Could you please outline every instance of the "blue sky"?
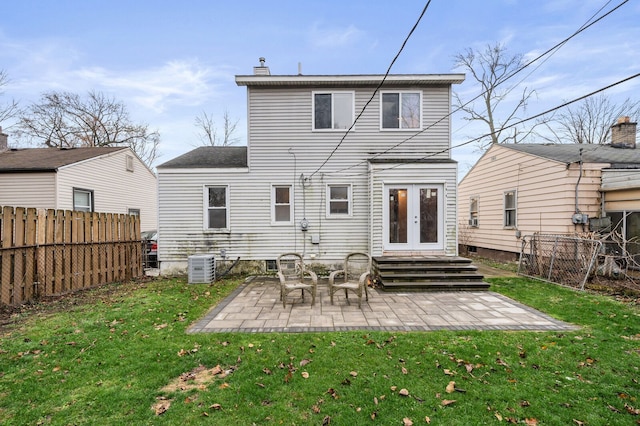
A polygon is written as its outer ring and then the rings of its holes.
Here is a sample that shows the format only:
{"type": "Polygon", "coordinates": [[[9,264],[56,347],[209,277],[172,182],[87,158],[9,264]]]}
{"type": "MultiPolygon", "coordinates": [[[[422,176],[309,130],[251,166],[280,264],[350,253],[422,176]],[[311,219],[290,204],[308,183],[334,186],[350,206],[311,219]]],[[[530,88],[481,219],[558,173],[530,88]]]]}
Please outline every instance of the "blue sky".
{"type": "MultiPolygon", "coordinates": [[[[384,74],[425,4],[427,0],[373,1],[347,0],[193,1],[67,0],[47,1],[24,0],[4,3],[0,23],[0,67],[10,78],[0,102],[16,99],[24,106],[38,99],[41,93],[54,90],[84,94],[90,90],[100,91],[126,103],[133,121],[146,123],[161,133],[159,165],[199,145],[194,118],[204,110],[220,123],[225,110],[240,123],[238,135],[245,141],[246,111],[246,88],[235,86],[234,75],[250,73],[262,55],[273,74],[297,74],[300,62],[303,74],[384,74]]],[[[572,34],[602,8],[607,11],[625,1],[596,0],[434,0],[391,71],[396,74],[462,72],[453,68],[453,56],[467,48],[477,49],[500,41],[513,53],[520,53],[530,60],[572,34]]],[[[514,85],[536,90],[536,98],[531,101],[525,116],[530,116],[639,72],[640,68],[640,1],[631,0],[605,19],[576,37],[543,63],[513,80],[514,85]]],[[[456,113],[453,120],[453,146],[458,145],[486,131],[483,127],[469,126],[456,113]]],[[[605,92],[615,101],[638,98],[639,78],[605,92]]],[[[459,161],[462,175],[480,156],[473,146],[454,149],[452,157],[459,161]]],[[[464,95],[479,93],[470,79],[454,89],[464,95]]],[[[12,123],[0,123],[9,133],[12,123]]]]}

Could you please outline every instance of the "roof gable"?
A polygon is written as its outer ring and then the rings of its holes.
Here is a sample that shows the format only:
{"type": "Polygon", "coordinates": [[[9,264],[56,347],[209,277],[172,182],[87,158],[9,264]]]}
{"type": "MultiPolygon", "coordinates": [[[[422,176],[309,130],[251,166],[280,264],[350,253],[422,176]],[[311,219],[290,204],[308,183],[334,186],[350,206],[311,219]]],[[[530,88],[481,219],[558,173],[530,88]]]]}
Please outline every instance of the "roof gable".
{"type": "Polygon", "coordinates": [[[166,162],[158,166],[157,169],[182,168],[243,168],[247,167],[247,146],[238,147],[222,146],[203,146],[195,149],[187,153],[166,162]]]}
{"type": "Polygon", "coordinates": [[[119,151],[129,149],[128,147],[83,147],[79,148],[37,148],[11,149],[0,153],[0,173],[31,172],[55,172],[62,167],[108,154],[119,151]]]}

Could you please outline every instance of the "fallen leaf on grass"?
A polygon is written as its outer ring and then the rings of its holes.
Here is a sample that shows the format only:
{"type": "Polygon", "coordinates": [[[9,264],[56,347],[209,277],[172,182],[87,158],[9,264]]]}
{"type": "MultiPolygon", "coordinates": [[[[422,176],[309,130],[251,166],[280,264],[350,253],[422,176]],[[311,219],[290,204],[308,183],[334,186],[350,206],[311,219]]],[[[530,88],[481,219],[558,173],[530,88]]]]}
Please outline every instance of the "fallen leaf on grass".
{"type": "Polygon", "coordinates": [[[300,366],[304,366],[310,363],[312,361],[308,359],[304,359],[300,361],[300,366]]]}
{"type": "Polygon", "coordinates": [[[171,404],[171,400],[163,399],[161,399],[152,407],[156,415],[160,415],[166,412],[169,408],[171,404]]]}
{"type": "Polygon", "coordinates": [[[409,391],[408,390],[403,388],[399,391],[399,395],[403,396],[407,396],[409,395],[409,391]]]}
{"type": "Polygon", "coordinates": [[[425,416],[425,421],[428,425],[429,423],[430,425],[431,421],[429,416],[425,416]]]}
{"type": "Polygon", "coordinates": [[[449,393],[453,393],[455,390],[455,381],[450,381],[446,387],[446,392],[449,393]]]}
{"type": "Polygon", "coordinates": [[[413,421],[412,423],[411,419],[405,417],[403,420],[403,426],[413,426],[413,421]]]}
{"type": "Polygon", "coordinates": [[[446,399],[441,401],[441,405],[446,406],[450,405],[458,401],[454,400],[446,400],[446,399]]]}
{"type": "Polygon", "coordinates": [[[526,418],[525,421],[525,425],[530,426],[537,426],[538,424],[538,420],[534,418],[526,418]]]}
{"type": "Polygon", "coordinates": [[[301,376],[306,379],[309,378],[309,373],[307,372],[303,372],[302,371],[301,376]]]}

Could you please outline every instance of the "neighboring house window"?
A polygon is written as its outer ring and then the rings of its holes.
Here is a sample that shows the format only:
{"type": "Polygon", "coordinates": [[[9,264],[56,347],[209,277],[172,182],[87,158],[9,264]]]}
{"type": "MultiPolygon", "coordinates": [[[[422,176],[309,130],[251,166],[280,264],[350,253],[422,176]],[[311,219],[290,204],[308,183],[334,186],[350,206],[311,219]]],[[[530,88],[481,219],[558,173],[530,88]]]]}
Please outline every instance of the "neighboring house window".
{"type": "Polygon", "coordinates": [[[229,213],[228,204],[228,187],[224,186],[205,186],[206,224],[206,229],[228,229],[228,217],[229,213]]]}
{"type": "Polygon", "coordinates": [[[327,195],[328,203],[327,210],[328,216],[343,216],[351,214],[351,185],[328,185],[327,190],[327,195]]]}
{"type": "Polygon", "coordinates": [[[504,227],[516,227],[516,216],[517,208],[516,191],[508,191],[504,193],[504,227]]]}
{"type": "Polygon", "coordinates": [[[89,212],[93,211],[94,202],[93,191],[91,190],[77,188],[73,188],[73,210],[78,211],[89,212]]]}
{"type": "Polygon", "coordinates": [[[472,227],[477,227],[478,225],[478,198],[473,196],[470,200],[469,221],[469,225],[472,227]]]}
{"type": "Polygon", "coordinates": [[[128,210],[128,214],[131,215],[140,217],[140,209],[133,208],[129,208],[128,210]]]}
{"type": "Polygon", "coordinates": [[[381,102],[382,106],[381,111],[381,127],[384,129],[417,129],[421,128],[421,92],[383,92],[381,95],[381,102]]]}
{"type": "Polygon", "coordinates": [[[126,170],[129,171],[133,172],[134,170],[134,160],[133,156],[129,155],[127,155],[126,158],[126,170]]]}
{"type": "Polygon", "coordinates": [[[272,219],[274,223],[292,223],[292,217],[291,186],[272,186],[272,219]]]}
{"type": "Polygon", "coordinates": [[[352,92],[343,92],[321,93],[313,92],[313,103],[314,117],[313,126],[314,130],[349,129],[352,124],[354,119],[353,114],[354,108],[352,92]]]}

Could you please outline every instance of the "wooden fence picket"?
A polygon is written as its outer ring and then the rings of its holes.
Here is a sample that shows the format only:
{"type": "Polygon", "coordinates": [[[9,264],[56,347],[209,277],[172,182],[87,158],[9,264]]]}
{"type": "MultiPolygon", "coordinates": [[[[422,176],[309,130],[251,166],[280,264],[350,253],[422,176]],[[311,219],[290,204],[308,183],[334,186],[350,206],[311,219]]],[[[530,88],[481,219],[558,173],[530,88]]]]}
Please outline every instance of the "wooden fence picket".
{"type": "Polygon", "coordinates": [[[0,304],[12,305],[25,302],[40,296],[49,296],[108,283],[136,278],[143,274],[141,249],[139,216],[106,213],[93,213],[76,211],[0,206],[0,304]]]}

